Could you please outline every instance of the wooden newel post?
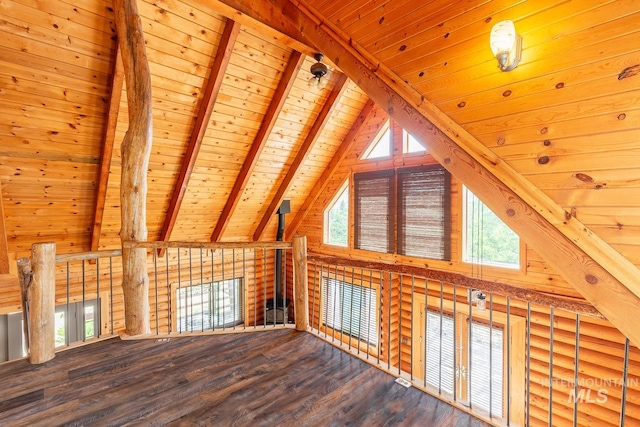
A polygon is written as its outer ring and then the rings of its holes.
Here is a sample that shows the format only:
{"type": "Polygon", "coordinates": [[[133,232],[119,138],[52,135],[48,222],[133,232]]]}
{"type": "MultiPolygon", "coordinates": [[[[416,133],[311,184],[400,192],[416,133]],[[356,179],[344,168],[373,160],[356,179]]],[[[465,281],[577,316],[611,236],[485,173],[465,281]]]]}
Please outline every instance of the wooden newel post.
{"type": "Polygon", "coordinates": [[[292,242],[292,249],[294,276],[294,305],[296,330],[301,331],[307,331],[309,323],[308,296],[308,278],[307,255],[307,243],[306,236],[300,235],[294,235],[292,242]]]}
{"type": "Polygon", "coordinates": [[[30,360],[32,364],[41,364],[55,357],[55,265],[56,243],[41,243],[32,245],[32,283],[28,290],[29,312],[29,324],[30,360]]]}

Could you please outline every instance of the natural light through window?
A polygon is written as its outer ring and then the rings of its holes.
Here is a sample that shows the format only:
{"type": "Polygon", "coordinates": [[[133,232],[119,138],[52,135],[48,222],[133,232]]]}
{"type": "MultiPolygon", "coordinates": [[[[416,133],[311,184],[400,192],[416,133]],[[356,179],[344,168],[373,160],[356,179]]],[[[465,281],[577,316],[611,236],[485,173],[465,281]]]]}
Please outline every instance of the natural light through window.
{"type": "Polygon", "coordinates": [[[389,157],[391,154],[392,143],[389,122],[387,122],[380,130],[380,131],[363,155],[363,159],[372,159],[376,158],[389,157]]]}
{"type": "Polygon", "coordinates": [[[193,331],[230,327],[243,323],[242,282],[241,277],[204,284],[177,288],[178,312],[178,332],[193,331]]]}
{"type": "Polygon", "coordinates": [[[324,216],[325,228],[325,243],[344,247],[348,246],[348,209],[349,201],[348,180],[339,191],[337,196],[326,210],[324,216]]]}
{"type": "Polygon", "coordinates": [[[405,154],[412,153],[423,152],[427,151],[425,146],[404,129],[403,131],[403,151],[405,154]]]}
{"type": "Polygon", "coordinates": [[[520,241],[518,236],[468,189],[463,186],[464,222],[463,231],[464,235],[463,258],[464,262],[508,268],[520,268],[520,241]]]}
{"type": "Polygon", "coordinates": [[[324,276],[322,284],[322,319],[326,326],[347,335],[376,346],[378,341],[376,308],[377,302],[376,289],[352,284],[330,278],[324,276]]]}

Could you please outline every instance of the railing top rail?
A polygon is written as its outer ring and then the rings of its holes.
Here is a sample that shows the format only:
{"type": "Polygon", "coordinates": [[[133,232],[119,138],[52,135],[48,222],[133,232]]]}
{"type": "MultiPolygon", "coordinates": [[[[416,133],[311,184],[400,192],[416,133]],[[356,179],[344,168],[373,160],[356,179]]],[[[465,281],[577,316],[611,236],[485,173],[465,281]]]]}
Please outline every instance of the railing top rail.
{"type": "Polygon", "coordinates": [[[75,261],[85,260],[89,260],[101,258],[116,257],[122,255],[122,251],[119,249],[115,250],[107,250],[87,252],[76,253],[68,254],[62,254],[56,255],[55,259],[56,263],[70,262],[75,261]]]}
{"type": "Polygon", "coordinates": [[[289,249],[293,246],[291,242],[273,241],[241,242],[146,242],[131,241],[123,243],[123,247],[128,249],[139,248],[159,249],[178,248],[209,249],[289,249]]]}
{"type": "Polygon", "coordinates": [[[605,318],[595,307],[588,303],[568,298],[563,298],[543,293],[538,291],[527,289],[492,281],[469,277],[459,273],[401,264],[394,264],[336,257],[309,253],[307,258],[308,262],[335,266],[360,268],[404,275],[421,277],[432,280],[472,289],[476,289],[486,293],[491,293],[533,303],[562,309],[572,312],[600,318],[605,318]]]}

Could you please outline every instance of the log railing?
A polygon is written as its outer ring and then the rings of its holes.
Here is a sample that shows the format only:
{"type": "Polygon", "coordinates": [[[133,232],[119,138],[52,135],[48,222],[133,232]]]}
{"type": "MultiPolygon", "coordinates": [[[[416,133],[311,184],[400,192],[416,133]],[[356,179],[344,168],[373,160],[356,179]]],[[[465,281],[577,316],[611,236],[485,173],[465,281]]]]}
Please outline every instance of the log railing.
{"type": "MultiPolygon", "coordinates": [[[[154,338],[166,336],[212,333],[244,332],[278,328],[294,328],[299,315],[294,314],[294,282],[291,271],[295,271],[294,264],[306,266],[306,261],[295,260],[301,252],[293,250],[294,246],[301,247],[304,236],[294,236],[293,242],[213,242],[203,243],[181,242],[127,242],[124,247],[137,248],[146,248],[151,255],[148,266],[150,279],[149,286],[151,313],[151,334],[154,338]],[[282,252],[282,277],[277,279],[275,266],[277,250],[282,252]]],[[[303,314],[299,327],[306,330],[303,314]]],[[[298,307],[305,308],[304,302],[298,307]]]]}
{"type": "Polygon", "coordinates": [[[405,265],[396,265],[308,254],[308,284],[310,325],[312,333],[403,380],[404,384],[418,388],[460,408],[494,425],[526,426],[543,425],[563,426],[582,425],[614,426],[639,423],[640,415],[636,402],[640,401],[640,351],[588,304],[452,273],[405,265]]]}
{"type": "MultiPolygon", "coordinates": [[[[125,242],[125,249],[146,249],[149,280],[149,334],[138,335],[134,338],[186,335],[197,333],[220,333],[253,331],[277,328],[294,328],[307,331],[308,324],[306,283],[295,284],[296,278],[306,278],[306,238],[295,235],[292,242],[229,242],[207,243],[177,242],[125,242]],[[276,259],[282,259],[281,273],[276,274],[276,259]]],[[[133,338],[126,335],[125,298],[122,287],[122,250],[56,255],[54,242],[33,245],[32,259],[22,258],[18,264],[27,294],[24,301],[29,321],[26,333],[31,363],[42,363],[53,358],[56,349],[117,335],[133,338]]]]}

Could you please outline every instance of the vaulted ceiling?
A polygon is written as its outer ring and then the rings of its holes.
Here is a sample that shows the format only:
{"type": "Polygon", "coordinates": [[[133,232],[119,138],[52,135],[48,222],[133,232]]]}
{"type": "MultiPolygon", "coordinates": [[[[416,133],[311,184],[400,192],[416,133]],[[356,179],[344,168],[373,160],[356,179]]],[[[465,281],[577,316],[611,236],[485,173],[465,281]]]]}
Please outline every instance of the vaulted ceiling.
{"type": "MultiPolygon", "coordinates": [[[[370,97],[393,116],[393,106],[406,108],[408,128],[414,119],[436,124],[438,140],[453,142],[547,222],[561,240],[571,241],[581,249],[572,254],[608,268],[635,294],[640,288],[634,276],[640,263],[640,102],[639,6],[633,1],[575,2],[556,0],[530,2],[490,0],[409,2],[405,0],[297,1],[139,0],[138,5],[145,37],[152,79],[154,132],[150,164],[147,220],[150,240],[272,240],[275,236],[275,211],[283,199],[291,200],[291,218],[301,219],[326,172],[354,137],[351,130],[372,107],[370,97]],[[487,45],[491,25],[503,19],[513,20],[524,41],[523,61],[513,72],[500,73],[487,45]],[[324,51],[331,71],[329,84],[322,89],[308,85],[313,52],[324,51]]],[[[120,143],[128,126],[126,89],[114,30],[112,0],[1,0],[0,5],[0,174],[10,252],[24,255],[35,241],[57,241],[59,253],[119,247],[120,212],[119,206],[120,143]]],[[[434,142],[434,157],[446,161],[434,142]]],[[[474,180],[461,172],[458,178],[465,182],[474,180]]]]}

